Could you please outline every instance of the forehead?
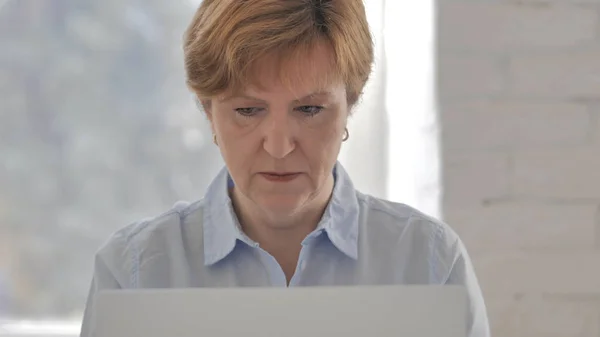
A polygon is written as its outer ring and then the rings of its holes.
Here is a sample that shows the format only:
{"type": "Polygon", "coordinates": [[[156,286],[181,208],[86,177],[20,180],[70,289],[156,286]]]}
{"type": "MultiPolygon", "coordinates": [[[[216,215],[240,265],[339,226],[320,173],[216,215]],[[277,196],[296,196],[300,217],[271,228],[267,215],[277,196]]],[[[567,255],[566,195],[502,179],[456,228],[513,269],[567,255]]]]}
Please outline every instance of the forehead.
{"type": "Polygon", "coordinates": [[[335,59],[332,48],[324,43],[320,43],[310,48],[299,48],[285,52],[274,52],[256,60],[250,68],[246,85],[242,90],[246,91],[273,92],[288,91],[298,98],[314,93],[335,91],[339,87],[343,87],[343,82],[335,66],[335,59]]]}

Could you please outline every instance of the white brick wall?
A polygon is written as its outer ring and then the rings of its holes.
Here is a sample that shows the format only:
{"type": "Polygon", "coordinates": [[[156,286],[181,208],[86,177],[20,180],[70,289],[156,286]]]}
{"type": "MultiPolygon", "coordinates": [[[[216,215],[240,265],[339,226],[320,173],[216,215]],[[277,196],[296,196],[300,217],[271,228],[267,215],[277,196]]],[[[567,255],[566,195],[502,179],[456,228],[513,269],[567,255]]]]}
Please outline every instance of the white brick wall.
{"type": "MultiPolygon", "coordinates": [[[[524,151],[514,154],[513,186],[515,194],[551,199],[571,200],[576,201],[582,199],[600,200],[600,147],[584,147],[576,149],[548,149],[532,151],[524,151]]],[[[560,127],[555,132],[561,132],[560,127]]]]}
{"type": "Polygon", "coordinates": [[[445,157],[442,179],[446,195],[452,192],[452,198],[445,198],[445,205],[451,208],[448,210],[461,210],[466,207],[469,208],[480,205],[482,201],[507,198],[510,194],[509,174],[510,174],[510,157],[504,153],[495,153],[494,152],[473,154],[467,153],[461,153],[445,157]]]}
{"type": "Polygon", "coordinates": [[[488,310],[494,319],[491,323],[493,336],[508,337],[528,337],[533,336],[556,337],[571,337],[598,336],[600,332],[600,324],[598,319],[600,311],[594,300],[579,297],[557,296],[545,294],[520,294],[505,293],[494,296],[487,296],[488,302],[488,310]]]}
{"type": "Polygon", "coordinates": [[[574,48],[569,48],[551,53],[542,53],[511,57],[509,64],[509,76],[511,80],[510,94],[525,98],[558,99],[575,99],[598,98],[600,94],[600,44],[596,42],[589,45],[590,50],[574,48]]]}
{"type": "Polygon", "coordinates": [[[588,107],[584,104],[565,102],[522,102],[514,100],[498,99],[493,101],[487,100],[471,100],[445,104],[441,122],[447,130],[462,129],[460,133],[448,133],[445,139],[445,146],[450,150],[514,150],[563,147],[568,149],[588,144],[594,123],[588,107]]]}
{"type": "Polygon", "coordinates": [[[511,337],[600,337],[600,0],[438,0],[438,82],[442,136],[444,199],[444,219],[459,232],[471,254],[486,298],[494,336],[511,337]]]}
{"type": "Polygon", "coordinates": [[[468,247],[471,254],[478,256],[491,253],[496,254],[509,254],[515,252],[558,252],[569,253],[575,251],[586,251],[593,250],[595,246],[596,217],[599,209],[595,203],[567,204],[520,200],[503,202],[491,203],[484,206],[458,207],[451,207],[446,217],[461,234],[461,237],[468,247]]]}
{"type": "Polygon", "coordinates": [[[440,11],[445,14],[440,18],[440,25],[443,29],[439,33],[441,47],[449,49],[476,49],[480,51],[502,52],[506,50],[516,51],[529,50],[546,47],[568,47],[587,44],[596,39],[596,13],[586,8],[571,6],[525,6],[517,4],[509,4],[505,1],[448,1],[440,3],[440,11]]]}

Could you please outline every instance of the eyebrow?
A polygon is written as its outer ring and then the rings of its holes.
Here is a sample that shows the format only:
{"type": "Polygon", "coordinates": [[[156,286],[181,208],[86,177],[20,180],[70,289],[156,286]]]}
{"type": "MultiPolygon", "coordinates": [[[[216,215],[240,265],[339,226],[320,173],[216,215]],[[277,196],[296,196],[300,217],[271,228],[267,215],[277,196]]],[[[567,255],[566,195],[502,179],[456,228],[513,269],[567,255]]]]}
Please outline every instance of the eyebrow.
{"type": "MultiPolygon", "coordinates": [[[[332,92],[328,91],[319,91],[307,95],[298,99],[297,99],[292,102],[298,102],[319,97],[331,97],[335,95],[332,92]]],[[[244,94],[234,94],[229,96],[228,96],[220,100],[221,102],[225,102],[233,99],[242,98],[256,101],[264,103],[266,103],[266,101],[255,97],[244,94]]]]}

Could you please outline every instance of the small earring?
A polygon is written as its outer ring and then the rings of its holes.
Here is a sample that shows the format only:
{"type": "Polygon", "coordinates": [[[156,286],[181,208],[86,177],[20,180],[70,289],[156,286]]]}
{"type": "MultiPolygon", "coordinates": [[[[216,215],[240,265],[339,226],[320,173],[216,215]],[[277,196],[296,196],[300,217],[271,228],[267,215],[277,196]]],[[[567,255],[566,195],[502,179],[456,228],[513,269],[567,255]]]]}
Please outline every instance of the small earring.
{"type": "Polygon", "coordinates": [[[213,134],[213,140],[214,144],[218,146],[217,138],[216,134],[213,134]]]}
{"type": "Polygon", "coordinates": [[[345,128],[344,135],[342,140],[343,142],[347,141],[349,137],[349,133],[348,128],[345,128]]]}

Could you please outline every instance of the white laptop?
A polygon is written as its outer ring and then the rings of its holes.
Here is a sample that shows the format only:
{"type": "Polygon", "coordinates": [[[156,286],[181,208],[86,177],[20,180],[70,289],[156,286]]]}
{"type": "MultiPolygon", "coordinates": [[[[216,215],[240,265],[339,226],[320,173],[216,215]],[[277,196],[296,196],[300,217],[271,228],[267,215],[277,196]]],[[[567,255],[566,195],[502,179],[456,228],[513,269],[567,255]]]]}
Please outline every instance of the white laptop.
{"type": "Polygon", "coordinates": [[[99,294],[97,300],[96,337],[119,337],[124,336],[147,337],[281,337],[400,337],[466,337],[466,292],[464,288],[452,286],[376,286],[372,287],[308,287],[286,288],[203,288],[105,291],[99,294]]]}

